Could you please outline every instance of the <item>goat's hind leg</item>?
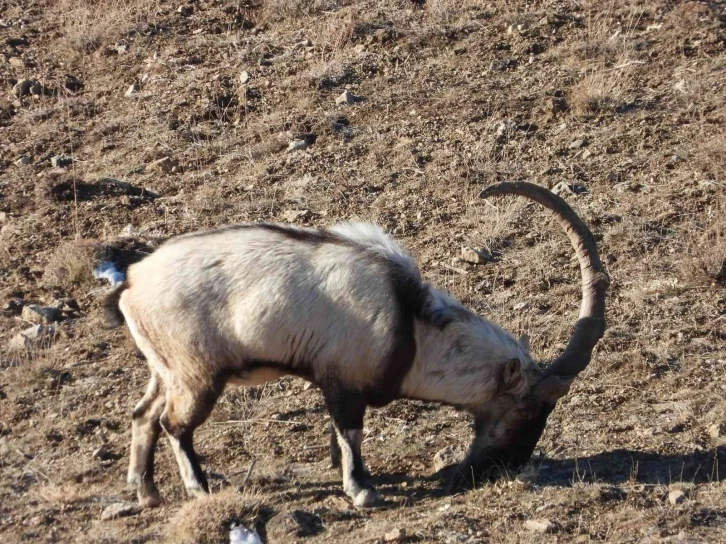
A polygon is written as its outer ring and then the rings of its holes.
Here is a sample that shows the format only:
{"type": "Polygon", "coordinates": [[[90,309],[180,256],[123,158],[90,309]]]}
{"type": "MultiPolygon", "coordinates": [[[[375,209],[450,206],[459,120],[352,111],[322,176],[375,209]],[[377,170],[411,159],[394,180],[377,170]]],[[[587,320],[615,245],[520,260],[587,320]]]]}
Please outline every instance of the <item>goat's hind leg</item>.
{"type": "Polygon", "coordinates": [[[193,447],[193,431],[206,420],[222,390],[221,386],[205,386],[201,384],[189,385],[175,383],[174,389],[167,389],[166,400],[166,406],[160,420],[161,425],[169,437],[180,471],[183,482],[189,495],[195,497],[204,497],[210,492],[207,481],[193,447]]]}
{"type": "Polygon", "coordinates": [[[352,499],[355,506],[362,507],[370,507],[375,506],[381,502],[380,495],[366,482],[368,474],[362,459],[361,450],[363,420],[366,404],[361,395],[333,388],[323,392],[332,418],[338,448],[331,447],[331,455],[339,451],[343,480],[344,491],[352,499]]]}
{"type": "Polygon", "coordinates": [[[129,467],[127,479],[128,483],[135,486],[140,507],[154,507],[160,504],[161,498],[154,482],[154,452],[161,431],[160,418],[166,402],[158,374],[152,370],[151,378],[144,396],[133,411],[132,436],[129,467]]]}

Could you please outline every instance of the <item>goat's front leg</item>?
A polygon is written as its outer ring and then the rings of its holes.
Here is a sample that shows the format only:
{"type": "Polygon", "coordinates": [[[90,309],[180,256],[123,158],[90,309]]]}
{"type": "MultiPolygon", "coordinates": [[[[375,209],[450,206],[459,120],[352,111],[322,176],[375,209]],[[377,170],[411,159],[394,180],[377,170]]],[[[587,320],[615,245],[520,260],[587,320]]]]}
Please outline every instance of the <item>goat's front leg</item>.
{"type": "Polygon", "coordinates": [[[367,472],[361,456],[361,448],[363,419],[366,407],[365,402],[360,394],[349,392],[337,387],[332,387],[323,392],[331,415],[338,448],[340,452],[340,461],[343,479],[343,486],[346,493],[353,501],[354,505],[360,507],[373,507],[381,502],[380,496],[367,482],[367,472]]]}

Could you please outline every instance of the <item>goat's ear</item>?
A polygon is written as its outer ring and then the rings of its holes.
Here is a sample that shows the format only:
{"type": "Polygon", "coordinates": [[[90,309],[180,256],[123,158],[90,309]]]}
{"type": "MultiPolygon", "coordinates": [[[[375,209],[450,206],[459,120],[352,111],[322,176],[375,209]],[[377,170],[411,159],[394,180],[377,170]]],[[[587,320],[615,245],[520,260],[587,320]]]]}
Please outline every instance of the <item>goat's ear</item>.
{"type": "Polygon", "coordinates": [[[525,333],[520,336],[519,341],[520,345],[522,346],[526,353],[530,354],[530,340],[529,336],[525,333]]]}
{"type": "Polygon", "coordinates": [[[564,378],[557,376],[550,376],[541,380],[534,386],[533,391],[536,397],[549,404],[554,405],[559,399],[567,394],[573,379],[564,378]]]}
{"type": "Polygon", "coordinates": [[[519,358],[513,358],[505,363],[503,371],[503,382],[507,388],[512,388],[517,386],[522,379],[521,362],[519,358]]]}

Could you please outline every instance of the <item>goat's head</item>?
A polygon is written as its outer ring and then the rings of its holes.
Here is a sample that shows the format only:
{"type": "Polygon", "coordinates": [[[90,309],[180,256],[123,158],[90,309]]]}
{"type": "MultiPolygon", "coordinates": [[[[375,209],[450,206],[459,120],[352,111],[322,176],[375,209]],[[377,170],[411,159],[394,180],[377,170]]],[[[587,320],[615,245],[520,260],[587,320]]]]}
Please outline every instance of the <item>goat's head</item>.
{"type": "MultiPolygon", "coordinates": [[[[554,361],[545,367],[525,365],[518,359],[507,361],[502,368],[500,393],[486,405],[474,411],[475,421],[475,439],[468,457],[460,467],[457,484],[488,478],[504,471],[518,469],[529,460],[545,427],[547,419],[559,399],[567,393],[573,380],[589,364],[593,349],[605,332],[605,296],[610,281],[600,261],[594,236],[583,222],[562,198],[539,186],[524,182],[503,183],[486,188],[480,195],[484,198],[497,195],[513,194],[527,197],[553,211],[571,240],[579,262],[582,278],[582,300],[579,317],[565,351],[554,361]]],[[[519,341],[528,354],[528,340],[524,338],[519,341]]]]}

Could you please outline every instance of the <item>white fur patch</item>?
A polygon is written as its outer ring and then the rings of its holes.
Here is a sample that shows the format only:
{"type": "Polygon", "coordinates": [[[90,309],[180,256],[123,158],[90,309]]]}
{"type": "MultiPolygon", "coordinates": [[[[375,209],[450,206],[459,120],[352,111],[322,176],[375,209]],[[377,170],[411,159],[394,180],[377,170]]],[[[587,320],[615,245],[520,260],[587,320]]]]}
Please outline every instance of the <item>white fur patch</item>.
{"type": "Polygon", "coordinates": [[[388,235],[378,226],[372,223],[366,222],[350,222],[338,224],[330,228],[330,232],[366,247],[394,261],[415,278],[420,278],[420,273],[417,264],[404,248],[402,247],[388,235]]]}

